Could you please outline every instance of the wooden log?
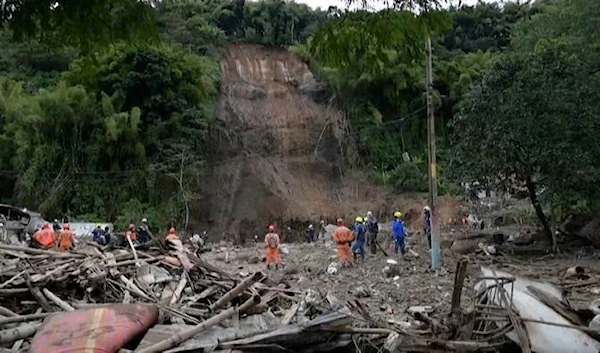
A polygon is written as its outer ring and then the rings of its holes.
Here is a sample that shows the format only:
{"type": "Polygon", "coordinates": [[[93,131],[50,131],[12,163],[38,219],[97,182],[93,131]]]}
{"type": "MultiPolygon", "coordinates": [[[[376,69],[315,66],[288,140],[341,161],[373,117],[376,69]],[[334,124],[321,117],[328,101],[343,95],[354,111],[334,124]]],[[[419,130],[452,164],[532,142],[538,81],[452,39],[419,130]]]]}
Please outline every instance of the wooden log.
{"type": "Polygon", "coordinates": [[[27,338],[35,334],[42,323],[38,323],[36,324],[27,324],[10,329],[0,331],[0,343],[6,344],[7,343],[12,343],[18,340],[27,338]]]}
{"type": "Polygon", "coordinates": [[[125,277],[125,276],[121,275],[120,277],[121,281],[125,283],[127,288],[133,293],[149,301],[155,301],[147,295],[137,286],[130,280],[125,277]]]}
{"type": "Polygon", "coordinates": [[[451,304],[451,314],[458,314],[460,311],[460,307],[463,287],[466,276],[467,267],[468,263],[466,259],[463,259],[457,263],[457,269],[454,280],[454,285],[451,304]]]}
{"type": "Polygon", "coordinates": [[[214,326],[229,318],[233,317],[236,313],[245,311],[260,302],[260,296],[254,295],[240,306],[239,308],[232,307],[218,314],[188,330],[180,333],[175,334],[164,340],[144,349],[138,351],[137,353],[159,353],[174,347],[182,342],[187,340],[206,329],[214,326]]]}
{"type": "Polygon", "coordinates": [[[61,299],[46,288],[43,288],[43,292],[48,299],[49,299],[62,309],[66,311],[74,311],[75,309],[70,305],[61,299]]]}
{"type": "Polygon", "coordinates": [[[182,275],[179,283],[173,294],[169,303],[171,305],[172,305],[178,302],[181,296],[181,294],[187,283],[187,278],[183,275],[182,275]]]}
{"type": "Polygon", "coordinates": [[[13,323],[16,323],[32,321],[43,319],[55,313],[41,313],[39,314],[19,315],[11,317],[3,318],[0,319],[0,326],[2,326],[13,323]]]}
{"type": "Polygon", "coordinates": [[[5,287],[9,284],[13,282],[17,279],[24,275],[25,271],[22,271],[17,274],[13,276],[13,277],[1,284],[0,285],[0,289],[5,287]]]}
{"type": "Polygon", "coordinates": [[[293,318],[296,314],[299,308],[299,304],[296,303],[287,311],[283,318],[281,322],[281,326],[285,326],[289,324],[292,320],[293,318]]]}
{"type": "Polygon", "coordinates": [[[29,289],[25,288],[12,288],[10,289],[0,289],[0,296],[11,296],[17,294],[21,294],[29,292],[29,289]]]}
{"type": "Polygon", "coordinates": [[[0,306],[0,315],[7,317],[14,317],[19,315],[10,310],[4,307],[0,306]]]}
{"type": "Polygon", "coordinates": [[[73,264],[70,262],[60,266],[59,266],[52,270],[47,272],[44,274],[35,274],[31,276],[31,281],[32,283],[36,283],[44,281],[48,279],[57,274],[59,274],[67,268],[71,266],[73,264]]]}
{"type": "Polygon", "coordinates": [[[47,250],[31,248],[23,246],[19,246],[3,244],[0,244],[0,250],[4,250],[19,251],[27,253],[35,254],[40,255],[46,255],[56,257],[67,257],[84,258],[86,255],[71,253],[65,253],[47,250]]]}
{"type": "Polygon", "coordinates": [[[54,311],[38,287],[32,286],[31,284],[29,275],[26,273],[26,277],[27,281],[26,282],[30,292],[38,302],[42,308],[44,310],[48,312],[53,312],[54,311]]]}
{"type": "Polygon", "coordinates": [[[235,287],[228,292],[220,298],[215,303],[210,306],[210,310],[214,311],[224,306],[228,303],[233,299],[238,296],[245,291],[252,285],[256,282],[264,278],[263,272],[257,272],[252,275],[246,278],[235,287]]]}
{"type": "MultiPolygon", "coordinates": [[[[109,263],[105,266],[109,268],[112,267],[126,266],[135,264],[141,261],[137,260],[133,259],[135,260],[128,260],[120,262],[114,263],[109,262],[109,263]]],[[[148,263],[162,260],[166,257],[162,256],[157,256],[159,257],[155,257],[148,259],[144,259],[143,261],[148,263]]]]}

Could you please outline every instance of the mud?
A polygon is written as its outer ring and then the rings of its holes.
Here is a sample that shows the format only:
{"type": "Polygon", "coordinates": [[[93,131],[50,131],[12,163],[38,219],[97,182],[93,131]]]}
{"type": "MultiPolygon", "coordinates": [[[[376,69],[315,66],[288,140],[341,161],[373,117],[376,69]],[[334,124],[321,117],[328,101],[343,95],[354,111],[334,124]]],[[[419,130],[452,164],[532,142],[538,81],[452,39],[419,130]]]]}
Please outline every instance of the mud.
{"type": "MultiPolygon", "coordinates": [[[[406,311],[411,306],[430,306],[434,308],[433,316],[446,317],[450,310],[455,268],[458,260],[464,258],[468,260],[467,278],[463,290],[462,308],[469,309],[472,305],[473,287],[480,274],[479,269],[482,265],[562,286],[567,289],[573,308],[584,309],[600,294],[600,283],[581,286],[576,282],[565,278],[565,272],[569,267],[577,265],[583,266],[592,278],[600,279],[599,251],[589,248],[565,248],[561,255],[521,256],[500,255],[491,258],[480,252],[462,256],[446,248],[443,253],[443,270],[437,273],[430,269],[430,253],[421,235],[417,232],[411,232],[412,236],[407,237],[407,248],[419,253],[418,258],[409,253],[404,257],[394,254],[389,235],[381,234],[379,239],[390,256],[384,256],[379,250],[376,256],[368,254],[364,263],[359,261],[355,267],[340,269],[333,275],[326,272],[328,266],[336,260],[335,245],[329,239],[329,235],[315,243],[295,243],[282,245],[289,253],[282,252],[283,269],[269,271],[270,278],[277,283],[283,282],[290,285],[291,289],[301,291],[311,289],[325,294],[330,292],[340,299],[349,300],[359,299],[368,306],[370,313],[374,318],[385,321],[411,321],[406,311]],[[383,270],[388,259],[398,260],[400,270],[397,277],[387,277],[383,270]],[[363,295],[366,289],[368,296],[363,295]]],[[[213,251],[204,255],[210,261],[231,272],[248,273],[264,269],[264,247],[260,242],[242,247],[227,246],[223,243],[214,246],[213,251]]]]}

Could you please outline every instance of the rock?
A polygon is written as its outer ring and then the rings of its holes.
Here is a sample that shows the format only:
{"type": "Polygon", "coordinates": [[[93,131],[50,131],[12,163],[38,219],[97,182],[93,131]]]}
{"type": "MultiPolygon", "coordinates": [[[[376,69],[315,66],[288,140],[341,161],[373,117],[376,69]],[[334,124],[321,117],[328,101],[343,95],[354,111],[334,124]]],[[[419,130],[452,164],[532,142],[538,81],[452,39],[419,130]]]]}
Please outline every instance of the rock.
{"type": "Polygon", "coordinates": [[[418,313],[421,314],[425,314],[432,313],[433,311],[433,307],[431,306],[412,306],[407,309],[407,312],[410,314],[414,314],[418,313]]]}
{"type": "Polygon", "coordinates": [[[475,239],[467,239],[463,240],[455,240],[450,249],[455,253],[464,255],[467,254],[474,252],[478,247],[478,241],[475,239]]]}
{"type": "Polygon", "coordinates": [[[335,262],[331,262],[328,267],[327,269],[327,273],[331,275],[332,275],[336,274],[338,270],[337,268],[337,264],[335,262]]]}
{"type": "Polygon", "coordinates": [[[359,286],[353,291],[353,295],[358,298],[363,298],[370,297],[371,295],[370,290],[366,287],[362,285],[360,286],[359,286]]]}
{"type": "Polygon", "coordinates": [[[401,270],[399,265],[389,265],[385,267],[384,266],[383,272],[384,276],[388,278],[399,276],[401,274],[401,270]]]}
{"type": "Polygon", "coordinates": [[[259,256],[253,255],[254,256],[250,256],[247,261],[250,264],[256,264],[260,262],[261,261],[259,256]]]}
{"type": "Polygon", "coordinates": [[[287,245],[281,245],[280,248],[281,253],[286,254],[284,255],[288,255],[290,252],[290,251],[287,245]]]}
{"type": "Polygon", "coordinates": [[[533,243],[533,234],[529,232],[525,233],[520,233],[509,237],[509,241],[511,241],[516,245],[529,245],[533,243]]]}
{"type": "Polygon", "coordinates": [[[595,295],[600,295],[600,288],[598,287],[594,287],[589,290],[590,292],[591,293],[595,295]]]}
{"type": "Polygon", "coordinates": [[[287,275],[291,275],[296,274],[299,272],[298,266],[293,265],[285,269],[284,273],[287,275]]]}

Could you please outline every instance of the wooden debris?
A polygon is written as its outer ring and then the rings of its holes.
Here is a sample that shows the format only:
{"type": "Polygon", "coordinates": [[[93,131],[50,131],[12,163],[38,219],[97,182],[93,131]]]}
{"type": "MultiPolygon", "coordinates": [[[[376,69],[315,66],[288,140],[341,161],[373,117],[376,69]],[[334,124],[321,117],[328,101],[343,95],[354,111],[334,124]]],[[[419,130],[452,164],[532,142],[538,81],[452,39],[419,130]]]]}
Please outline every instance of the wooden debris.
{"type": "Polygon", "coordinates": [[[138,353],[159,353],[171,348],[201,332],[207,328],[214,326],[236,314],[237,311],[242,312],[259,303],[261,298],[258,296],[253,296],[238,308],[232,307],[203,322],[191,329],[171,336],[167,339],[152,346],[138,351],[138,353]]]}

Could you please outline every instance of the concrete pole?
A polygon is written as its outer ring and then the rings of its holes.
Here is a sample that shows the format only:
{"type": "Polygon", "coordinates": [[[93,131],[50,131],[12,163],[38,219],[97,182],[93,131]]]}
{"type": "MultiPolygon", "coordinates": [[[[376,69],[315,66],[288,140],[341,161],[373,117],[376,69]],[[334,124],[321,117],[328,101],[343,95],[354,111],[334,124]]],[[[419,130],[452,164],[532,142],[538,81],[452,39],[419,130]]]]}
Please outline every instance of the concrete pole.
{"type": "Polygon", "coordinates": [[[440,237],[439,214],[437,204],[438,191],[437,170],[436,156],[435,135],[435,125],[433,99],[433,83],[432,60],[432,46],[430,37],[427,41],[427,62],[426,66],[427,86],[427,94],[428,148],[429,176],[429,205],[431,209],[431,264],[432,269],[437,271],[441,269],[441,258],[440,237]]]}

